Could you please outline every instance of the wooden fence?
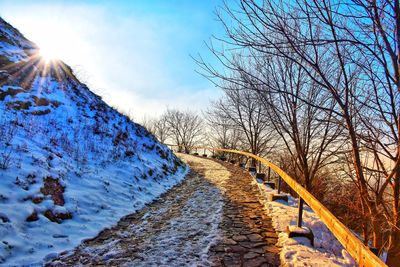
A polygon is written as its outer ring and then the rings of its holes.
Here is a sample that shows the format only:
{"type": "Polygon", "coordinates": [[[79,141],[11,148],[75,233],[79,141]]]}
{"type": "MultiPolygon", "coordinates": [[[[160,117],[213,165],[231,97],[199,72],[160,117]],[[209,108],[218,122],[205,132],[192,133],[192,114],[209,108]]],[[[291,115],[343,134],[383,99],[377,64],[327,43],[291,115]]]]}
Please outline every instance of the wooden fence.
{"type": "MultiPolygon", "coordinates": [[[[342,223],[324,206],[302,186],[280,168],[266,159],[248,152],[219,148],[215,148],[199,146],[194,146],[189,149],[202,149],[212,151],[218,151],[242,155],[256,160],[270,168],[284,180],[288,186],[290,186],[308,205],[319,217],[343,246],[360,266],[376,267],[379,266],[388,266],[383,262],[367,247],[342,223]]],[[[179,147],[176,145],[165,145],[172,147],[179,147]]]]}

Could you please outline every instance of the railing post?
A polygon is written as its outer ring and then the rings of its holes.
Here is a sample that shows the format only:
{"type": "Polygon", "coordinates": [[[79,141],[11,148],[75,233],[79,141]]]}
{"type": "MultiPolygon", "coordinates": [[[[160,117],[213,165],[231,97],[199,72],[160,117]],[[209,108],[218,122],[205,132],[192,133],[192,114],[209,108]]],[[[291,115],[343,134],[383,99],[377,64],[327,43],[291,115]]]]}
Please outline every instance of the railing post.
{"type": "Polygon", "coordinates": [[[271,170],[269,166],[268,168],[268,176],[267,180],[269,183],[270,179],[270,174],[271,170]]]}
{"type": "Polygon", "coordinates": [[[282,193],[281,192],[281,178],[279,175],[278,180],[278,194],[282,193]]]}
{"type": "Polygon", "coordinates": [[[252,158],[251,159],[251,166],[256,168],[257,167],[257,163],[256,159],[252,158]]]}
{"type": "Polygon", "coordinates": [[[298,214],[297,223],[297,227],[302,227],[302,222],[303,222],[302,218],[303,212],[304,200],[299,195],[298,206],[298,214]]]}

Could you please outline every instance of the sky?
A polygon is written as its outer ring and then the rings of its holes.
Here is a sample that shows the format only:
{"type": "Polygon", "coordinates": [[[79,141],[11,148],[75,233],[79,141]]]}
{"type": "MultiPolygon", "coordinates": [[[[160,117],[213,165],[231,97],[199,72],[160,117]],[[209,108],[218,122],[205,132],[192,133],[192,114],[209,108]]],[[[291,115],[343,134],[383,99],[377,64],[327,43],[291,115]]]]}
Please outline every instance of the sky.
{"type": "Polygon", "coordinates": [[[205,44],[214,35],[222,35],[223,30],[214,13],[217,6],[221,5],[222,0],[187,1],[183,0],[111,0],[89,0],[85,1],[65,0],[0,0],[0,16],[22,32],[29,39],[40,47],[44,55],[60,59],[75,69],[79,78],[89,86],[91,90],[102,96],[107,103],[117,107],[140,121],[145,116],[150,117],[160,115],[167,107],[200,111],[208,108],[210,100],[218,98],[222,93],[206,79],[196,72],[199,68],[191,57],[199,54],[209,62],[215,61],[205,44]]]}

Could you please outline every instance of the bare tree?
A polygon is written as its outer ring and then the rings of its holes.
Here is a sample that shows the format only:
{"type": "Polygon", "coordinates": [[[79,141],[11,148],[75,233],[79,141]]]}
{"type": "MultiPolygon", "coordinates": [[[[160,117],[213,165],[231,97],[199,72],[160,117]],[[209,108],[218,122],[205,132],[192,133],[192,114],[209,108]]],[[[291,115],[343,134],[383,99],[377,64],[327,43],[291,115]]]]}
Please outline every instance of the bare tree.
{"type": "Polygon", "coordinates": [[[147,131],[154,135],[155,135],[155,123],[157,119],[147,116],[149,115],[144,115],[140,123],[147,131]]]}
{"type": "Polygon", "coordinates": [[[205,114],[205,118],[209,127],[209,132],[208,136],[210,136],[211,145],[215,147],[225,148],[232,149],[240,149],[241,142],[242,136],[240,136],[240,132],[234,124],[233,126],[231,122],[224,113],[217,109],[209,109],[205,114]]]}
{"type": "Polygon", "coordinates": [[[162,114],[160,117],[156,118],[152,118],[145,116],[144,116],[142,121],[141,124],[152,134],[157,138],[159,142],[164,143],[165,143],[169,135],[170,130],[166,119],[166,115],[162,114]]]}
{"type": "Polygon", "coordinates": [[[263,111],[263,107],[259,105],[255,94],[251,89],[244,87],[238,87],[234,84],[226,80],[223,88],[224,90],[224,96],[220,100],[213,103],[212,108],[221,115],[223,119],[229,122],[231,128],[236,129],[242,133],[243,137],[243,143],[251,153],[262,156],[265,155],[272,150],[274,143],[269,120],[263,111]]]}
{"type": "Polygon", "coordinates": [[[159,117],[160,118],[154,120],[153,123],[153,128],[154,134],[161,143],[165,143],[170,133],[170,129],[168,125],[168,124],[165,113],[159,117]]]}
{"type": "MultiPolygon", "coordinates": [[[[326,167],[338,161],[338,152],[343,142],[340,137],[343,129],[333,122],[333,108],[335,104],[323,90],[319,86],[309,79],[302,69],[292,62],[284,58],[279,58],[271,59],[269,56],[268,64],[264,69],[266,78],[259,90],[257,90],[265,108],[269,112],[271,121],[275,131],[286,149],[282,152],[289,155],[294,167],[294,175],[305,187],[308,191],[313,192],[313,184],[320,171],[326,167]],[[303,100],[314,104],[308,106],[303,100]],[[322,107],[326,107],[326,111],[321,112],[322,107]]],[[[299,209],[302,210],[304,202],[301,198],[299,204],[299,209]]],[[[302,219],[300,215],[298,222],[299,227],[302,223],[302,219]]]]}
{"type": "Polygon", "coordinates": [[[179,147],[179,152],[182,152],[184,148],[184,152],[189,153],[191,147],[197,144],[201,139],[204,130],[203,127],[203,122],[201,118],[196,114],[192,112],[188,111],[182,111],[175,109],[167,109],[164,115],[164,119],[167,126],[169,130],[169,135],[176,143],[179,147]]]}
{"type": "Polygon", "coordinates": [[[262,85],[258,92],[263,105],[269,113],[271,121],[276,133],[284,144],[296,167],[301,174],[301,180],[307,189],[311,191],[311,184],[318,171],[323,168],[337,162],[337,154],[341,146],[339,145],[342,128],[335,124],[333,118],[333,111],[334,103],[322,89],[305,75],[304,71],[291,61],[283,58],[276,58],[273,60],[269,58],[269,64],[263,70],[268,78],[264,80],[262,85]],[[320,108],[325,108],[325,111],[321,112],[320,108]],[[306,102],[314,103],[308,106],[306,102]]]}

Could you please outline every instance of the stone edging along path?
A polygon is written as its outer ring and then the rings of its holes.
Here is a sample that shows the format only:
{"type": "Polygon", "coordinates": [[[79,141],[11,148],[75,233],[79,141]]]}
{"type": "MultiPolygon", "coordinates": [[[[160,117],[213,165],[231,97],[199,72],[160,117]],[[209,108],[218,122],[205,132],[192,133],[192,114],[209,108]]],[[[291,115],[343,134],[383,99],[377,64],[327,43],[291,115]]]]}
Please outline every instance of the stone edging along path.
{"type": "Polygon", "coordinates": [[[248,173],[233,165],[193,156],[179,154],[179,156],[189,164],[192,170],[184,181],[138,212],[122,218],[116,226],[104,230],[96,237],[84,242],[72,251],[65,252],[46,264],[50,266],[92,265],[119,266],[279,266],[279,250],[275,245],[277,241],[277,235],[263,205],[258,200],[261,196],[256,186],[251,183],[252,178],[248,173]]]}

